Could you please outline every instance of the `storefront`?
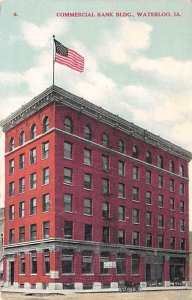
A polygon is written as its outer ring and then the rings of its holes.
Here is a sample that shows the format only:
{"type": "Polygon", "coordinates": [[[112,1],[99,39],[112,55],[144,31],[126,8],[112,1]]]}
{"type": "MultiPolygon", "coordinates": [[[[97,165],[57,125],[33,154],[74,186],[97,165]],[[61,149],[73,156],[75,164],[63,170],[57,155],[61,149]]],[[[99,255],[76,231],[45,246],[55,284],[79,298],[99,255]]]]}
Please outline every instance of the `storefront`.
{"type": "Polygon", "coordinates": [[[146,259],[146,280],[147,286],[151,286],[151,285],[155,286],[162,285],[163,283],[163,273],[164,261],[164,257],[162,256],[147,256],[146,259]]]}

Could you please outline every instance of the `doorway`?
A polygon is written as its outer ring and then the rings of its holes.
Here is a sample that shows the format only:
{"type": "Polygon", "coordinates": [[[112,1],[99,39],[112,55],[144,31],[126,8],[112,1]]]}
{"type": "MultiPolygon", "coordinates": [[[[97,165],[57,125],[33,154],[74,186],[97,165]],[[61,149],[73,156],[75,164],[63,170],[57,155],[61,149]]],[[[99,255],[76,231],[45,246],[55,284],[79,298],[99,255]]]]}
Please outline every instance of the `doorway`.
{"type": "Polygon", "coordinates": [[[10,264],[10,282],[12,286],[14,283],[14,261],[12,261],[8,264],[10,264]]]}

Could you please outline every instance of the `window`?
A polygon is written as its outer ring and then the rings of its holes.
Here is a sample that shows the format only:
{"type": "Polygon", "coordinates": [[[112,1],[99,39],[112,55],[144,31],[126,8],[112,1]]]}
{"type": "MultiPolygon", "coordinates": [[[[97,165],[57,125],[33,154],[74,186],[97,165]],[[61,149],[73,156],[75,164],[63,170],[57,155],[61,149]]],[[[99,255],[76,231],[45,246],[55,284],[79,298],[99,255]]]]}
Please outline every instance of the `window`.
{"type": "Polygon", "coordinates": [[[9,185],[9,195],[10,197],[14,196],[15,190],[14,186],[14,182],[10,182],[9,185]]]}
{"type": "Polygon", "coordinates": [[[12,160],[9,160],[9,174],[13,174],[14,172],[14,159],[10,159],[12,160]]]}
{"type": "Polygon", "coordinates": [[[50,222],[49,221],[45,221],[44,223],[43,221],[43,238],[45,239],[50,237],[50,222]]]}
{"type": "Polygon", "coordinates": [[[87,189],[91,189],[92,187],[92,175],[90,174],[86,174],[88,173],[84,174],[84,188],[87,189]]]}
{"type": "Polygon", "coordinates": [[[84,149],[84,164],[87,165],[91,165],[92,163],[92,151],[87,149],[84,149]]]}
{"type": "Polygon", "coordinates": [[[163,228],[164,226],[164,216],[162,215],[158,215],[158,226],[159,228],[163,228]]]}
{"type": "Polygon", "coordinates": [[[102,170],[106,170],[105,171],[109,170],[109,157],[104,155],[102,157],[102,170]]]}
{"type": "Polygon", "coordinates": [[[182,233],[185,229],[185,223],[184,219],[181,219],[180,222],[180,231],[182,231],[182,233]]]}
{"type": "Polygon", "coordinates": [[[152,163],[152,155],[150,151],[147,151],[146,154],[146,162],[150,164],[152,163]]]}
{"type": "Polygon", "coordinates": [[[14,149],[14,139],[12,136],[9,141],[9,151],[13,151],[14,149]]]}
{"type": "Polygon", "coordinates": [[[109,194],[109,180],[107,179],[102,179],[102,193],[105,194],[109,194]]]}
{"type": "Polygon", "coordinates": [[[123,161],[119,161],[118,164],[118,175],[123,176],[125,175],[125,163],[123,161]]]}
{"type": "Polygon", "coordinates": [[[180,189],[179,187],[180,195],[184,195],[184,183],[180,183],[180,189]]]}
{"type": "Polygon", "coordinates": [[[64,221],[64,238],[68,239],[72,239],[73,233],[73,223],[69,221],[64,221]]]}
{"type": "Polygon", "coordinates": [[[184,177],[184,167],[185,166],[181,165],[179,167],[179,175],[183,177],[184,177]]]}
{"type": "Polygon", "coordinates": [[[107,252],[101,252],[100,255],[100,274],[107,274],[109,273],[109,269],[108,268],[104,268],[104,264],[105,262],[109,262],[109,253],[107,252]]]}
{"type": "Polygon", "coordinates": [[[103,202],[102,205],[102,217],[108,219],[109,217],[109,203],[103,202]]]}
{"type": "Polygon", "coordinates": [[[50,207],[50,195],[48,194],[44,194],[42,197],[42,211],[45,212],[49,211],[50,207]]]}
{"type": "Polygon", "coordinates": [[[36,124],[34,124],[31,126],[30,137],[32,139],[34,139],[35,138],[37,134],[36,129],[37,131],[36,124]]]}
{"type": "Polygon", "coordinates": [[[19,227],[19,242],[25,242],[25,227],[23,226],[21,227],[19,227]]]}
{"type": "Polygon", "coordinates": [[[23,169],[24,167],[25,159],[25,155],[24,154],[20,154],[19,157],[19,169],[23,169]]]}
{"type": "Polygon", "coordinates": [[[64,183],[68,184],[72,184],[72,169],[68,168],[64,168],[64,183]]]}
{"type": "Polygon", "coordinates": [[[92,251],[85,251],[85,249],[82,253],[82,274],[90,274],[92,273],[93,259],[93,257],[92,259],[93,255],[92,251]]]}
{"type": "Polygon", "coordinates": [[[25,140],[25,132],[23,130],[20,132],[19,139],[19,144],[20,146],[24,144],[25,140]]]}
{"type": "Polygon", "coordinates": [[[37,206],[36,202],[36,198],[32,198],[30,201],[30,215],[35,215],[37,211],[37,207],[36,204],[37,206]]]}
{"type": "Polygon", "coordinates": [[[175,184],[173,179],[170,179],[169,183],[170,187],[170,191],[173,192],[174,192],[174,186],[175,184]]]}
{"type": "Polygon", "coordinates": [[[37,274],[37,252],[35,251],[31,251],[31,273],[33,274],[37,274]]]}
{"type": "Polygon", "coordinates": [[[125,230],[120,229],[119,231],[118,229],[118,243],[121,244],[125,244],[125,230]]]}
{"type": "Polygon", "coordinates": [[[139,168],[137,167],[133,167],[133,179],[135,180],[139,180],[139,168]]]}
{"type": "Polygon", "coordinates": [[[124,253],[118,253],[117,256],[116,260],[117,268],[117,274],[125,274],[126,272],[125,268],[126,262],[126,258],[124,253]]]}
{"type": "Polygon", "coordinates": [[[48,116],[45,116],[43,119],[43,133],[47,132],[49,129],[49,120],[48,116]]]}
{"type": "Polygon", "coordinates": [[[87,215],[92,215],[92,200],[90,199],[86,199],[88,198],[84,199],[84,214],[87,215]]]}
{"type": "Polygon", "coordinates": [[[118,220],[121,221],[125,221],[125,207],[123,206],[118,206],[118,220]]]}
{"type": "Polygon", "coordinates": [[[109,243],[109,227],[104,226],[103,228],[102,241],[105,243],[109,243]]]}
{"type": "Polygon", "coordinates": [[[42,171],[42,184],[45,185],[49,184],[49,168],[44,168],[42,171]]]}
{"type": "Polygon", "coordinates": [[[9,229],[9,242],[10,244],[14,243],[14,229],[12,228],[13,229],[9,229]]]}
{"type": "Polygon", "coordinates": [[[173,173],[174,173],[174,163],[171,159],[169,162],[169,171],[173,173]]]}
{"type": "Polygon", "coordinates": [[[14,220],[14,205],[10,205],[9,208],[9,220],[14,220]]]}
{"type": "Polygon", "coordinates": [[[146,204],[150,205],[151,204],[151,200],[152,196],[151,198],[151,193],[152,192],[148,191],[146,193],[146,204]]]}
{"type": "Polygon", "coordinates": [[[151,171],[146,171],[146,184],[151,184],[151,171]]]}
{"type": "Polygon", "coordinates": [[[163,195],[159,194],[158,197],[158,206],[159,208],[163,208],[164,204],[164,199],[163,195]]]}
{"type": "Polygon", "coordinates": [[[49,154],[49,142],[45,142],[43,143],[42,144],[42,159],[44,159],[48,158],[49,154]]]}
{"type": "Polygon", "coordinates": [[[170,237],[169,244],[169,248],[171,249],[175,249],[175,237],[170,237]]]}
{"type": "Polygon", "coordinates": [[[125,184],[119,183],[118,186],[118,198],[125,198],[125,184]]]}
{"type": "Polygon", "coordinates": [[[32,224],[30,227],[30,240],[32,241],[37,239],[37,225],[36,224],[32,224]]]}
{"type": "Polygon", "coordinates": [[[132,197],[133,201],[139,201],[139,188],[135,187],[133,187],[132,193],[132,197]]]}
{"type": "Polygon", "coordinates": [[[25,178],[23,177],[19,179],[19,193],[23,193],[25,190],[25,178]]]}
{"type": "Polygon", "coordinates": [[[20,253],[20,274],[25,274],[25,253],[20,253]]]}
{"type": "Polygon", "coordinates": [[[180,212],[183,213],[184,211],[184,201],[180,201],[180,212]]]}
{"type": "Polygon", "coordinates": [[[158,156],[157,159],[157,165],[159,168],[163,168],[163,160],[162,156],[158,156]]]}
{"type": "Polygon", "coordinates": [[[170,198],[170,210],[174,210],[175,208],[175,203],[174,198],[170,198]]]}
{"type": "Polygon", "coordinates": [[[134,224],[138,224],[139,222],[139,210],[137,209],[133,209],[132,212],[132,223],[134,224]]]}
{"type": "Polygon", "coordinates": [[[85,224],[84,227],[84,240],[87,241],[92,241],[92,225],[88,224],[85,224]]]}
{"type": "Polygon", "coordinates": [[[64,130],[67,132],[72,133],[73,131],[73,127],[72,122],[70,118],[66,117],[64,121],[64,130]]]}
{"type": "Polygon", "coordinates": [[[64,142],[64,158],[71,159],[72,159],[72,144],[68,142],[64,142]]]}
{"type": "Polygon", "coordinates": [[[31,175],[30,173],[30,189],[35,189],[37,185],[37,174],[36,173],[32,173],[31,175]]]}
{"type": "Polygon", "coordinates": [[[25,210],[25,202],[23,201],[19,203],[19,218],[24,218],[25,210]]]}
{"type": "Polygon", "coordinates": [[[152,234],[148,233],[146,235],[146,247],[152,247],[152,234]]]}
{"type": "Polygon", "coordinates": [[[134,158],[138,158],[139,156],[139,151],[137,146],[135,145],[133,145],[133,156],[134,158]]]}
{"type": "Polygon", "coordinates": [[[132,232],[132,245],[135,246],[139,246],[139,232],[132,232]]]}
{"type": "Polygon", "coordinates": [[[64,211],[67,212],[72,212],[72,195],[70,194],[64,194],[64,211]]]}
{"type": "Polygon", "coordinates": [[[102,138],[102,142],[103,146],[108,147],[109,147],[109,138],[107,134],[105,133],[103,133],[102,138]]]}
{"type": "Polygon", "coordinates": [[[36,148],[34,148],[30,150],[30,163],[31,165],[36,163],[36,148]]]}
{"type": "Polygon", "coordinates": [[[175,221],[174,217],[171,217],[170,220],[170,229],[173,230],[175,229],[175,221]]]}
{"type": "Polygon", "coordinates": [[[74,257],[73,250],[71,249],[62,249],[61,265],[62,273],[63,274],[68,274],[73,273],[73,255],[74,257]]]}
{"type": "Polygon", "coordinates": [[[159,175],[158,176],[158,186],[159,188],[163,188],[163,176],[159,175]]]}
{"type": "Polygon", "coordinates": [[[48,249],[44,250],[44,272],[45,274],[49,274],[50,272],[50,253],[48,249]]]}
{"type": "Polygon", "coordinates": [[[123,140],[119,140],[119,145],[118,150],[120,153],[124,153],[125,149],[125,142],[123,140]]]}
{"type": "Polygon", "coordinates": [[[158,248],[163,248],[164,246],[164,236],[160,235],[158,237],[157,243],[158,241],[158,248]]]}
{"type": "Polygon", "coordinates": [[[86,125],[84,128],[84,138],[88,140],[91,140],[92,139],[92,135],[90,127],[86,125]]]}
{"type": "Polygon", "coordinates": [[[185,250],[185,240],[186,239],[182,238],[180,240],[180,250],[185,250]]]}
{"type": "Polygon", "coordinates": [[[139,270],[140,258],[138,254],[132,254],[131,259],[131,271],[132,275],[137,275],[139,274],[139,270]]]}
{"type": "Polygon", "coordinates": [[[148,212],[150,211],[146,212],[146,224],[147,226],[151,226],[152,224],[152,212],[148,212]]]}

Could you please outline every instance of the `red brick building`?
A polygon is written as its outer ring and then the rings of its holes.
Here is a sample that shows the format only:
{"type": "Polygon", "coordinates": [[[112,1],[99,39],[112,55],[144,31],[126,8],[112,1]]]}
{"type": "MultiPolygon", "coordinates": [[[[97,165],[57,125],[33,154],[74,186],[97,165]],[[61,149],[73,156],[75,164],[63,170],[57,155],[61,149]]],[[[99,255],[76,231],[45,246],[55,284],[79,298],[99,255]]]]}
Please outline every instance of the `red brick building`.
{"type": "Polygon", "coordinates": [[[178,278],[188,281],[188,260],[189,256],[188,235],[189,231],[188,226],[188,164],[192,156],[189,152],[103,109],[56,86],[52,86],[23,106],[17,111],[1,122],[5,135],[5,233],[4,286],[59,289],[68,288],[82,289],[93,288],[117,287],[117,283],[122,280],[138,281],[148,283],[168,285],[178,278]],[[107,262],[113,262],[113,268],[109,268],[107,262]]]}

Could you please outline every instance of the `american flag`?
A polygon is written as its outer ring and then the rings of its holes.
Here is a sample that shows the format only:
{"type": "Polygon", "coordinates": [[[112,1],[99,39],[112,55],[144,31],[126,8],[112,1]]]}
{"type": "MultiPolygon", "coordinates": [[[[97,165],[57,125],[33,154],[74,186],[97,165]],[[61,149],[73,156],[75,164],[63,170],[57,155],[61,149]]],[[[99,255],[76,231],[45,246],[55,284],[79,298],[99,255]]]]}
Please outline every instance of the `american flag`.
{"type": "Polygon", "coordinates": [[[54,38],[55,46],[55,60],[56,62],[67,66],[70,68],[75,70],[79,72],[83,72],[84,70],[84,57],[83,57],[75,51],[66,47],[56,40],[54,38]]]}

